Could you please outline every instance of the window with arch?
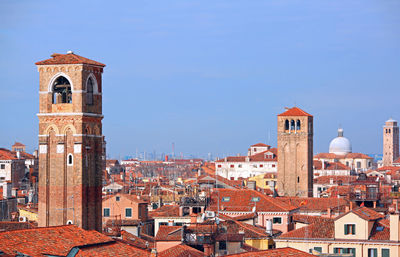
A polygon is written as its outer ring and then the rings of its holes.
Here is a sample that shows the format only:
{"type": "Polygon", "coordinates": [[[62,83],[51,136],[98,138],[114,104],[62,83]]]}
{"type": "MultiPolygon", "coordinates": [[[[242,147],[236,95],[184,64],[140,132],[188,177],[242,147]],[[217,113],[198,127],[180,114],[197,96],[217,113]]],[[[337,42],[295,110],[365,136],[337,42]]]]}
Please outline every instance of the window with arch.
{"type": "Polygon", "coordinates": [[[68,154],[67,159],[67,164],[68,166],[72,166],[73,164],[73,156],[70,152],[70,154],[68,154]]]}
{"type": "Polygon", "coordinates": [[[295,121],[293,120],[292,119],[290,123],[291,127],[291,130],[295,130],[295,121]]]}
{"type": "Polygon", "coordinates": [[[71,85],[69,81],[65,77],[61,76],[57,78],[53,84],[52,89],[53,90],[52,101],[53,104],[70,103],[72,103],[72,94],[71,85]]]}
{"type": "Polygon", "coordinates": [[[287,120],[285,120],[285,130],[289,130],[289,121],[287,120]]]}
{"type": "Polygon", "coordinates": [[[89,105],[93,105],[93,89],[94,83],[92,78],[90,76],[87,83],[86,92],[86,104],[89,105]]]}
{"type": "Polygon", "coordinates": [[[301,130],[301,124],[300,120],[297,120],[296,123],[296,128],[297,130],[301,130]]]}

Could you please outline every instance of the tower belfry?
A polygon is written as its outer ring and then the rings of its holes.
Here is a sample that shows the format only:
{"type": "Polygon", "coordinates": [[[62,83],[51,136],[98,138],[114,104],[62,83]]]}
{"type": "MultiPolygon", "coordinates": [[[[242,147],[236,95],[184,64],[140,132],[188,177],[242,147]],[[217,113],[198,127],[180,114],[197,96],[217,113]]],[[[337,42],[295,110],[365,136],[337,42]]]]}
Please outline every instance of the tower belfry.
{"type": "Polygon", "coordinates": [[[293,107],[278,115],[278,172],[277,176],[278,182],[278,194],[281,196],[289,196],[312,197],[313,181],[313,116],[309,114],[297,107],[293,107]]]}
{"type": "Polygon", "coordinates": [[[101,231],[102,211],[102,195],[101,191],[102,181],[102,170],[104,163],[104,138],[102,134],[102,75],[104,64],[88,59],[70,52],[66,54],[52,54],[52,58],[36,63],[40,75],[39,90],[39,165],[39,227],[48,226],[74,224],[85,229],[101,231]]]}

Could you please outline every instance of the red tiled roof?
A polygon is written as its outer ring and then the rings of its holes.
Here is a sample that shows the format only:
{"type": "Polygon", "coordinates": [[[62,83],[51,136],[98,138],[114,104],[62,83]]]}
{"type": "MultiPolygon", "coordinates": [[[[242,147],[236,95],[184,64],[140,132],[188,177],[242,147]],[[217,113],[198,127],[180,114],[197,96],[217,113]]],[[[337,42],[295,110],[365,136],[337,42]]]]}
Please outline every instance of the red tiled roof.
{"type": "Polygon", "coordinates": [[[155,238],[156,241],[181,241],[182,235],[182,231],[181,233],[182,227],[183,226],[173,226],[161,225],[159,228],[159,229],[155,238]]]}
{"type": "Polygon", "coordinates": [[[86,64],[98,66],[105,67],[105,64],[80,56],[76,54],[71,53],[67,54],[59,54],[55,53],[51,55],[52,58],[41,61],[34,63],[37,65],[46,65],[67,64],[86,64]]]}
{"type": "Polygon", "coordinates": [[[114,240],[96,231],[87,231],[72,225],[67,225],[65,226],[59,226],[39,228],[20,230],[4,232],[0,232],[0,248],[4,253],[12,254],[16,251],[33,257],[38,256],[43,256],[43,254],[48,254],[66,256],[71,249],[76,246],[113,242],[114,240]]]}
{"type": "Polygon", "coordinates": [[[297,107],[292,107],[294,108],[291,108],[280,114],[277,116],[307,116],[311,117],[313,116],[309,114],[297,107]]]}
{"type": "Polygon", "coordinates": [[[313,211],[325,211],[329,208],[333,209],[342,208],[349,205],[348,201],[342,198],[310,198],[290,197],[278,197],[280,198],[275,198],[280,200],[283,202],[290,204],[299,208],[302,210],[313,211]]]}
{"type": "Polygon", "coordinates": [[[390,227],[389,220],[382,220],[380,221],[375,223],[371,231],[370,238],[368,239],[373,240],[382,240],[386,241],[390,240],[390,227]]]}
{"type": "Polygon", "coordinates": [[[269,145],[262,143],[258,143],[256,144],[250,146],[252,147],[271,147],[269,145]]]}
{"type": "Polygon", "coordinates": [[[16,146],[25,146],[25,145],[19,142],[15,142],[15,145],[14,143],[13,147],[16,146]]]}
{"type": "Polygon", "coordinates": [[[318,216],[311,215],[307,215],[295,214],[293,216],[293,221],[299,223],[308,224],[319,223],[328,220],[330,220],[330,218],[318,216]]]}
{"type": "Polygon", "coordinates": [[[324,219],[326,220],[321,220],[317,223],[313,223],[310,225],[293,230],[283,234],[278,238],[280,239],[285,239],[289,238],[296,239],[330,239],[334,238],[334,220],[332,219],[324,219]]]}
{"type": "Polygon", "coordinates": [[[227,255],[225,256],[234,257],[251,257],[255,256],[262,257],[311,257],[316,256],[293,248],[287,247],[286,248],[282,248],[272,249],[261,251],[253,252],[241,253],[237,254],[227,255]]]}
{"type": "Polygon", "coordinates": [[[218,162],[246,162],[246,157],[251,163],[251,161],[255,162],[266,161],[264,162],[272,161],[276,162],[277,160],[277,148],[271,148],[271,149],[255,154],[251,156],[231,156],[215,161],[218,162]],[[271,160],[269,157],[268,159],[266,154],[269,153],[269,152],[273,154],[273,158],[271,160]]]}
{"type": "Polygon", "coordinates": [[[320,153],[314,156],[315,160],[316,159],[324,158],[322,159],[343,159],[347,158],[360,159],[373,159],[373,158],[367,155],[360,153],[350,153],[343,155],[339,155],[332,153],[320,153]]]}
{"type": "MultiPolygon", "coordinates": [[[[349,211],[355,214],[361,218],[368,221],[372,221],[384,218],[384,216],[383,215],[368,208],[364,206],[362,207],[356,208],[349,211]]],[[[337,217],[338,218],[342,216],[337,217]]]]}
{"type": "Polygon", "coordinates": [[[154,243],[152,242],[147,241],[130,233],[126,231],[122,230],[121,233],[122,239],[129,244],[142,249],[150,249],[154,248],[154,243]]]}
{"type": "Polygon", "coordinates": [[[147,251],[139,249],[133,246],[130,246],[122,241],[118,240],[117,241],[109,243],[102,245],[96,245],[85,247],[79,247],[80,249],[75,256],[78,257],[83,257],[85,256],[90,257],[94,256],[99,257],[118,256],[125,257],[142,257],[150,256],[150,253],[147,251]]]}
{"type": "Polygon", "coordinates": [[[5,221],[1,221],[0,224],[0,232],[7,231],[20,230],[24,229],[28,229],[35,228],[35,227],[32,223],[26,222],[21,222],[5,221]]]}
{"type": "Polygon", "coordinates": [[[241,211],[242,212],[251,212],[254,206],[256,206],[256,211],[279,212],[287,212],[296,209],[296,207],[277,198],[273,198],[265,195],[260,192],[254,190],[246,189],[219,189],[214,191],[211,195],[211,200],[209,208],[211,210],[218,210],[218,197],[219,199],[219,203],[220,211],[235,212],[241,211]],[[229,198],[229,201],[225,201],[229,198]],[[254,201],[256,199],[259,201],[254,201]]]}
{"type": "MultiPolygon", "coordinates": [[[[350,167],[346,166],[346,165],[339,162],[325,162],[324,165],[324,170],[350,170],[350,167]]],[[[313,161],[314,170],[322,170],[322,161],[316,160],[313,161]]]]}
{"type": "Polygon", "coordinates": [[[172,247],[160,252],[157,256],[160,257],[188,257],[186,256],[195,257],[203,257],[204,255],[204,253],[187,245],[181,244],[172,247]]]}
{"type": "Polygon", "coordinates": [[[178,217],[179,215],[179,205],[163,205],[163,206],[153,211],[150,211],[148,214],[149,217],[178,217]]]}
{"type": "Polygon", "coordinates": [[[315,178],[314,179],[314,184],[330,184],[331,178],[333,181],[333,183],[338,184],[336,183],[340,182],[343,184],[348,184],[351,182],[356,180],[357,178],[357,176],[337,176],[331,175],[333,176],[322,176],[315,178]]]}
{"type": "Polygon", "coordinates": [[[397,159],[393,161],[393,163],[398,164],[400,164],[400,157],[398,158],[397,159]]]}

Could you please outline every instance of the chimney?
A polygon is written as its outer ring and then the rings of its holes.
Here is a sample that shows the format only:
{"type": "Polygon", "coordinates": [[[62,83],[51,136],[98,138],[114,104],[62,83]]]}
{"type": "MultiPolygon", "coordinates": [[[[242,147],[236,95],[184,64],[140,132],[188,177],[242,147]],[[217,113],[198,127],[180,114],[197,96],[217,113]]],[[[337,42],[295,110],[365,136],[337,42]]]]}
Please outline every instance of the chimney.
{"type": "Polygon", "coordinates": [[[331,208],[328,208],[327,211],[327,215],[330,219],[332,216],[332,212],[331,208]]]}
{"type": "Polygon", "coordinates": [[[150,257],[157,257],[157,252],[156,248],[152,248],[151,251],[150,257]]]}
{"type": "Polygon", "coordinates": [[[12,197],[12,183],[10,181],[6,181],[5,183],[4,181],[3,188],[3,197],[7,199],[12,197]]]}
{"type": "Polygon", "coordinates": [[[250,181],[246,182],[249,183],[247,185],[248,189],[256,190],[256,181],[250,181]]]}
{"type": "Polygon", "coordinates": [[[183,217],[183,208],[181,205],[179,208],[179,216],[182,217],[183,217]]]}
{"type": "Polygon", "coordinates": [[[192,213],[190,216],[190,220],[191,224],[196,224],[197,222],[197,214],[192,213]]]}
{"type": "Polygon", "coordinates": [[[397,211],[396,213],[390,214],[390,240],[398,242],[400,239],[400,229],[399,214],[397,211]]]}
{"type": "Polygon", "coordinates": [[[268,219],[266,223],[266,231],[269,236],[272,236],[273,234],[272,220],[270,219],[268,219]]]}
{"type": "Polygon", "coordinates": [[[351,200],[350,205],[350,210],[352,210],[354,206],[354,204],[351,200]]]}

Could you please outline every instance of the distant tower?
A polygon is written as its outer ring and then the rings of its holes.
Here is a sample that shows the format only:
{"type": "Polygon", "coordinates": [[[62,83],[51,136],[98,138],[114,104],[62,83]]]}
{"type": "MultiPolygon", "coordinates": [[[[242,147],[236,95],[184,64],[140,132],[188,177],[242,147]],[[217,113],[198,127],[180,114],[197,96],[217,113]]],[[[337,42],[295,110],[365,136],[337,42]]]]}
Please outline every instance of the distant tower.
{"type": "Polygon", "coordinates": [[[391,166],[394,160],[396,160],[399,156],[399,128],[396,120],[390,119],[389,120],[385,122],[385,124],[383,128],[383,165],[386,166],[391,166]]]}
{"type": "Polygon", "coordinates": [[[68,52],[68,54],[52,54],[52,58],[36,63],[39,72],[40,102],[38,117],[39,121],[39,218],[38,223],[39,227],[69,224],[75,224],[84,229],[101,231],[102,223],[102,171],[104,163],[104,139],[102,133],[102,75],[104,64],[68,52]]]}
{"type": "Polygon", "coordinates": [[[278,189],[278,194],[281,196],[291,196],[312,197],[313,181],[313,116],[296,107],[294,107],[278,115],[278,189]]]}

